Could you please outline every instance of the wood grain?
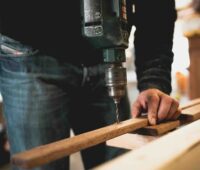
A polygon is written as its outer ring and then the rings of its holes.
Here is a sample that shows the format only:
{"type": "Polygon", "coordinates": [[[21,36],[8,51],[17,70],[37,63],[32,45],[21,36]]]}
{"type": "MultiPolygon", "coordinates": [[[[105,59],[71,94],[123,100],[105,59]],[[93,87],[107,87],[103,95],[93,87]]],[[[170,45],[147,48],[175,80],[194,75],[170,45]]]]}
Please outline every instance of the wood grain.
{"type": "Polygon", "coordinates": [[[95,130],[88,132],[69,138],[52,143],[34,148],[30,150],[16,154],[12,157],[11,162],[15,165],[26,169],[35,167],[40,166],[64,157],[81,150],[98,144],[106,141],[113,138],[140,128],[143,127],[147,126],[148,122],[147,119],[139,118],[135,119],[131,119],[126,121],[124,121],[119,124],[115,124],[108,126],[95,130]]]}
{"type": "Polygon", "coordinates": [[[157,136],[162,135],[170,131],[175,129],[181,125],[192,122],[196,120],[200,119],[200,98],[198,98],[191,101],[186,104],[181,106],[180,108],[182,111],[181,115],[179,120],[174,121],[170,121],[159,124],[158,125],[150,126],[145,127],[138,130],[135,132],[144,135],[148,135],[157,136]]]}
{"type": "Polygon", "coordinates": [[[97,167],[92,170],[112,170],[110,169],[119,170],[123,169],[130,170],[170,170],[199,170],[200,154],[200,120],[198,120],[168,134],[161,137],[156,140],[151,142],[140,148],[134,151],[130,151],[130,152],[97,167]]]}
{"type": "Polygon", "coordinates": [[[152,126],[148,126],[137,130],[135,133],[141,134],[144,135],[159,136],[164,134],[180,126],[180,121],[178,120],[174,121],[165,122],[157,125],[152,126]]]}
{"type": "Polygon", "coordinates": [[[142,147],[150,142],[159,138],[158,136],[151,136],[143,135],[128,133],[123,135],[122,135],[118,137],[108,140],[106,143],[108,146],[112,146],[113,147],[126,149],[130,150],[134,150],[139,148],[142,147]]]}
{"type": "Polygon", "coordinates": [[[187,123],[200,119],[200,104],[196,105],[195,105],[191,107],[187,108],[183,110],[182,109],[181,118],[182,124],[187,123]]]}

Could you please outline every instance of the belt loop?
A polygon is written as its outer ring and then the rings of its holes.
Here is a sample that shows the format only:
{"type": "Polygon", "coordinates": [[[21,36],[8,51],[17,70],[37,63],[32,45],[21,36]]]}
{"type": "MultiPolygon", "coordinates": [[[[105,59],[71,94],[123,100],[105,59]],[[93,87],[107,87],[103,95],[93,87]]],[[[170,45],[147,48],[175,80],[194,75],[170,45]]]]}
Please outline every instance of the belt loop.
{"type": "Polygon", "coordinates": [[[88,75],[88,71],[87,67],[86,67],[83,65],[82,64],[83,70],[83,77],[82,81],[81,86],[85,86],[84,85],[87,80],[88,75]]]}

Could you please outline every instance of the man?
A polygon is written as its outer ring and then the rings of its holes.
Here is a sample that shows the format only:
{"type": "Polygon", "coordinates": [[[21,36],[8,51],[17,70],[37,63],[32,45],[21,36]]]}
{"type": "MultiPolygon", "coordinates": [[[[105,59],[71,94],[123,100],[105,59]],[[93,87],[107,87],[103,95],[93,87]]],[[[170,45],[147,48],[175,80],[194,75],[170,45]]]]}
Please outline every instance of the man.
{"type": "MultiPolygon", "coordinates": [[[[1,64],[1,92],[3,97],[4,109],[6,120],[9,139],[11,147],[11,154],[23,151],[39,145],[48,143],[69,137],[69,129],[72,128],[75,134],[78,134],[98,128],[102,127],[115,122],[115,107],[113,101],[108,95],[105,85],[104,76],[104,71],[105,67],[103,62],[102,51],[92,48],[88,41],[82,36],[81,29],[81,19],[80,1],[60,1],[58,2],[50,1],[20,1],[10,2],[6,1],[1,11],[1,52],[0,56],[1,64]]],[[[136,27],[135,40],[136,61],[139,95],[132,108],[132,115],[135,117],[140,115],[145,110],[148,114],[149,123],[153,125],[162,121],[175,119],[179,116],[178,103],[169,96],[171,89],[171,64],[173,60],[172,44],[174,24],[176,17],[176,12],[173,0],[154,0],[150,1],[140,0],[134,0],[136,14],[131,14],[132,1],[127,1],[129,10],[128,17],[130,25],[134,23],[136,27]]],[[[99,145],[85,150],[81,152],[85,168],[88,169],[114,157],[122,153],[119,149],[105,147],[105,143],[99,145]]],[[[57,169],[62,170],[67,169],[67,159],[61,159],[38,169],[53,170],[57,169]]],[[[130,114],[128,99],[126,95],[121,101],[121,120],[128,119],[130,114]]]]}

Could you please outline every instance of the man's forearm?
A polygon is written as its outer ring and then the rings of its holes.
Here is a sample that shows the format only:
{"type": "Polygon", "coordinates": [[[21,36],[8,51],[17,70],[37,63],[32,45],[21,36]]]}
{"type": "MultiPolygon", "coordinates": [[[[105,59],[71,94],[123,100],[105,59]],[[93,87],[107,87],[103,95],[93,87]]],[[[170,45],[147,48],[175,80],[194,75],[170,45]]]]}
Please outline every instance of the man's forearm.
{"type": "Polygon", "coordinates": [[[171,65],[173,61],[173,54],[172,49],[173,41],[174,25],[176,18],[176,13],[174,0],[154,0],[150,1],[140,0],[135,0],[135,24],[136,28],[134,45],[135,43],[135,52],[136,58],[135,62],[138,81],[138,87],[140,91],[151,88],[155,88],[159,89],[164,92],[169,94],[171,91],[171,65]]]}

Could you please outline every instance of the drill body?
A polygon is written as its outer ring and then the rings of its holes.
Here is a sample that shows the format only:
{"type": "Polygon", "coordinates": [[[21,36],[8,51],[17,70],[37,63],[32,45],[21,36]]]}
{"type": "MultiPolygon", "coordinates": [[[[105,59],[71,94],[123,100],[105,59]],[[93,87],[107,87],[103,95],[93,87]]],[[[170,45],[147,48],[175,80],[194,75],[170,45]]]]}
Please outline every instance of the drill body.
{"type": "Polygon", "coordinates": [[[125,50],[128,46],[128,41],[129,35],[127,27],[127,17],[126,4],[126,0],[82,0],[82,10],[83,24],[82,22],[83,27],[82,31],[83,35],[95,48],[102,49],[103,53],[104,61],[108,66],[105,72],[105,79],[109,94],[113,99],[116,104],[120,103],[119,102],[121,97],[125,95],[126,86],[127,82],[126,73],[126,68],[124,68],[122,63],[126,60],[125,54],[125,50]]]}

